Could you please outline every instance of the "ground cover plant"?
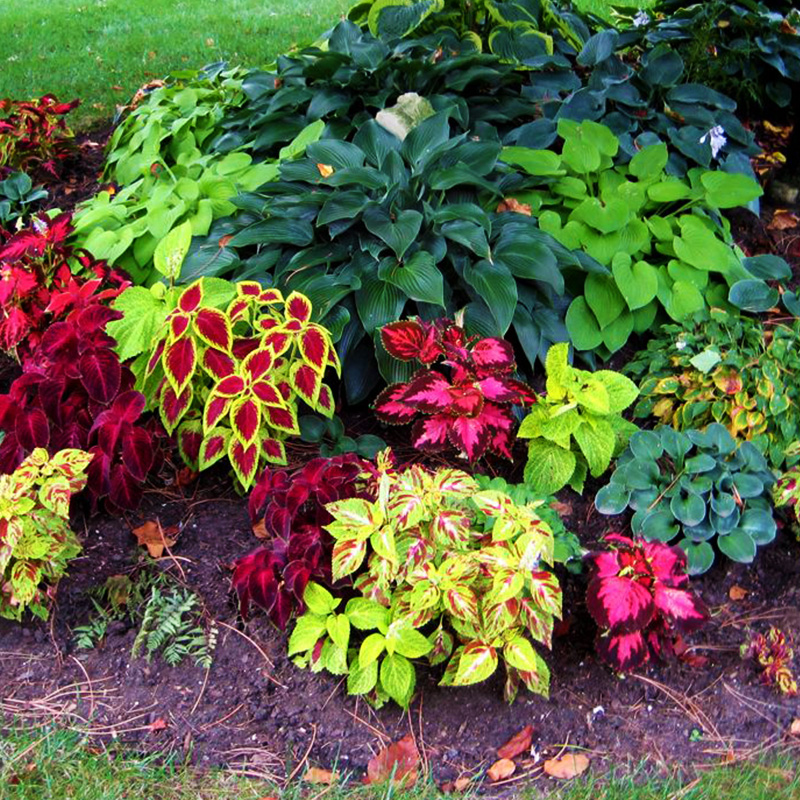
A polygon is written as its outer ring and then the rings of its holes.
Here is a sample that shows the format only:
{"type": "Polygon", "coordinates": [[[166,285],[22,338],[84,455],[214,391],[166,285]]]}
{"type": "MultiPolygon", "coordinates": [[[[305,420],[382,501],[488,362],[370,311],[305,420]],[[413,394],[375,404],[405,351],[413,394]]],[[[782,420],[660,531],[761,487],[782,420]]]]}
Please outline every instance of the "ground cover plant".
{"type": "Polygon", "coordinates": [[[9,227],[18,219],[34,210],[39,202],[47,197],[47,191],[41,186],[34,186],[30,176],[24,172],[14,172],[4,169],[0,169],[0,176],[6,175],[0,182],[0,228],[9,227]]]}

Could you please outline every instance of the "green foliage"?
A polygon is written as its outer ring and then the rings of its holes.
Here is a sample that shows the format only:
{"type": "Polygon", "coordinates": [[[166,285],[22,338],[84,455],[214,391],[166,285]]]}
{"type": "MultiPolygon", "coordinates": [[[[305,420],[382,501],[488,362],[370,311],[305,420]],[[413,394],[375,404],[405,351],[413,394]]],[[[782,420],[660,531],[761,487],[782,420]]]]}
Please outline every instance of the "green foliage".
{"type": "Polygon", "coordinates": [[[218,63],[199,70],[189,70],[171,74],[166,83],[161,82],[146,93],[141,92],[133,102],[133,109],[116,128],[108,143],[104,177],[125,187],[145,175],[155,163],[173,168],[183,156],[183,163],[187,163],[185,153],[199,158],[208,153],[210,142],[219,134],[222,117],[237,108],[245,100],[241,90],[242,78],[245,73],[243,67],[228,68],[225,63],[218,63]]]}
{"type": "Polygon", "coordinates": [[[334,520],[326,527],[335,540],[331,570],[334,580],[355,576],[354,587],[363,596],[352,599],[338,612],[341,602],[317,584],[309,583],[304,599],[308,610],[298,621],[289,643],[289,655],[297,655],[299,665],[348,676],[348,692],[381,703],[391,698],[404,707],[409,704],[416,684],[414,660],[425,656],[432,665],[447,662],[441,685],[467,685],[487,679],[503,660],[507,668],[506,697],[514,699],[520,683],[547,697],[550,671],[530,640],[550,646],[554,618],[561,615],[561,591],[553,574],[543,567],[554,563],[554,536],[533,505],[517,505],[508,495],[496,490],[480,490],[473,477],[451,468],[431,472],[418,465],[396,470],[388,453],[379,456],[374,481],[377,500],[351,499],[337,501],[326,506],[334,520]]]}
{"type": "Polygon", "coordinates": [[[711,422],[722,423],[735,439],[752,441],[776,469],[799,463],[800,454],[787,452],[797,440],[800,429],[800,389],[796,377],[800,368],[798,348],[800,321],[768,320],[766,324],[753,317],[738,317],[713,308],[709,313],[700,315],[682,325],[666,325],[626,367],[626,371],[640,381],[640,398],[633,413],[639,418],[653,416],[679,430],[701,429],[711,422]]]}
{"type": "Polygon", "coordinates": [[[622,452],[636,426],[624,420],[621,414],[637,397],[638,391],[632,381],[619,373],[608,370],[589,372],[571,367],[568,362],[568,344],[559,344],[551,347],[546,360],[547,383],[546,392],[521,423],[518,436],[529,440],[525,482],[540,495],[552,494],[567,485],[580,493],[588,473],[597,478],[607,470],[613,458],[622,452]]]}
{"type": "MultiPolygon", "coordinates": [[[[40,186],[34,187],[29,175],[24,172],[15,172],[7,175],[4,180],[0,180],[0,228],[7,226],[28,214],[36,208],[36,204],[48,196],[47,191],[40,186]]],[[[0,167],[0,177],[4,170],[0,167]]]]}
{"type": "MultiPolygon", "coordinates": [[[[604,357],[622,348],[632,333],[648,331],[660,310],[674,320],[680,321],[708,306],[728,302],[752,307],[756,285],[762,290],[758,311],[773,305],[778,294],[748,270],[740,250],[733,246],[729,223],[718,211],[746,204],[763,193],[756,181],[740,174],[692,169],[685,180],[667,174],[668,152],[665,143],[644,147],[627,164],[614,166],[620,142],[609,128],[590,121],[580,123],[560,118],[557,131],[563,140],[562,154],[516,146],[503,148],[502,160],[531,174],[536,190],[515,193],[516,200],[530,204],[541,228],[567,248],[584,251],[603,267],[570,284],[576,296],[567,312],[566,325],[576,349],[597,351],[604,357]]],[[[782,270],[764,277],[782,276],[782,270]]]]}
{"type": "Polygon", "coordinates": [[[620,458],[609,484],[600,490],[595,499],[595,506],[602,514],[617,515],[629,507],[634,510],[631,525],[632,531],[650,541],[669,542],[681,535],[679,545],[687,552],[689,574],[700,574],[708,570],[714,561],[713,540],[722,553],[737,562],[752,563],[758,546],[771,542],[776,534],[770,491],[775,479],[762,454],[750,441],[737,444],[722,425],[713,422],[704,431],[690,430],[684,434],[664,425],[653,431],[639,431],[631,437],[628,448],[620,458]]]}
{"type": "MultiPolygon", "coordinates": [[[[800,466],[794,466],[782,474],[776,483],[773,488],[773,499],[776,507],[786,507],[790,508],[794,515],[795,521],[795,529],[800,530],[800,485],[800,466]]],[[[800,448],[796,444],[792,451],[795,456],[800,448]]]]}
{"type": "Polygon", "coordinates": [[[345,434],[345,429],[341,418],[336,415],[329,418],[309,415],[299,416],[300,437],[302,441],[319,445],[319,453],[321,457],[326,458],[347,453],[354,453],[365,459],[373,459],[378,452],[386,448],[386,444],[383,439],[372,434],[363,434],[354,438],[345,434]]]}
{"type": "Polygon", "coordinates": [[[44,448],[36,448],[13,473],[0,476],[0,616],[19,621],[26,609],[42,619],[47,619],[58,580],[65,574],[68,562],[81,551],[80,543],[69,527],[69,508],[71,497],[86,485],[85,471],[93,458],[92,454],[73,449],[61,450],[51,457],[44,448]]]}
{"type": "Polygon", "coordinates": [[[563,564],[571,574],[580,574],[583,570],[583,557],[586,552],[576,534],[567,530],[559,512],[559,504],[555,497],[538,494],[525,484],[510,484],[503,478],[477,474],[473,476],[481,490],[496,490],[508,495],[517,506],[532,505],[540,519],[550,527],[554,537],[554,562],[563,564]]]}
{"type": "Polygon", "coordinates": [[[175,588],[170,592],[164,594],[154,585],[143,613],[141,626],[132,646],[131,658],[136,659],[143,651],[148,663],[158,652],[169,666],[176,666],[185,658],[192,658],[198,666],[208,669],[212,665],[217,633],[213,623],[206,631],[199,623],[198,596],[187,589],[175,588]]]}
{"type": "MultiPolygon", "coordinates": [[[[646,51],[664,44],[684,60],[687,80],[700,82],[735,99],[744,114],[756,114],[770,108],[789,106],[800,82],[800,40],[796,30],[800,17],[796,7],[786,16],[771,9],[768,4],[755,0],[733,3],[715,0],[687,4],[685,0],[661,0],[648,10],[648,22],[627,32],[626,43],[638,45],[646,51]]],[[[785,10],[792,6],[784,3],[785,10]]]]}

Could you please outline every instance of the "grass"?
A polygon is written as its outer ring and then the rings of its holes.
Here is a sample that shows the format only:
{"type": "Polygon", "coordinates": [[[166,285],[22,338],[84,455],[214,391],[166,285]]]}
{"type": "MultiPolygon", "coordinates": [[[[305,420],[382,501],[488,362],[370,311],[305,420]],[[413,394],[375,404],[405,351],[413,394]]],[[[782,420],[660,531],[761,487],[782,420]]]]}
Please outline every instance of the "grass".
{"type": "Polygon", "coordinates": [[[175,70],[198,67],[220,60],[249,65],[263,64],[295,44],[312,42],[351,5],[347,0],[163,0],[1,0],[0,5],[0,28],[5,42],[0,60],[0,97],[23,99],[51,92],[64,101],[79,97],[84,104],[69,116],[71,126],[82,129],[110,120],[117,104],[125,104],[140,85],[175,70]]]}
{"type": "MultiPolygon", "coordinates": [[[[316,796],[323,791],[327,800],[430,800],[444,797],[431,782],[421,783],[410,792],[389,791],[362,786],[356,776],[346,786],[320,787],[296,782],[283,791],[266,782],[238,777],[222,770],[201,771],[182,767],[167,759],[156,756],[143,757],[113,749],[99,748],[79,734],[55,728],[27,731],[18,728],[5,731],[0,740],[0,782],[3,800],[149,800],[156,797],[160,800],[299,800],[316,796]]],[[[748,800],[792,800],[800,797],[800,775],[795,758],[783,757],[760,763],[750,763],[707,771],[692,780],[656,780],[640,774],[617,779],[596,778],[571,784],[549,785],[553,790],[548,796],[554,800],[719,800],[742,797],[748,800]]],[[[536,800],[543,795],[535,788],[527,788],[514,796],[520,800],[536,800]]],[[[478,797],[473,791],[464,797],[478,797]]]]}

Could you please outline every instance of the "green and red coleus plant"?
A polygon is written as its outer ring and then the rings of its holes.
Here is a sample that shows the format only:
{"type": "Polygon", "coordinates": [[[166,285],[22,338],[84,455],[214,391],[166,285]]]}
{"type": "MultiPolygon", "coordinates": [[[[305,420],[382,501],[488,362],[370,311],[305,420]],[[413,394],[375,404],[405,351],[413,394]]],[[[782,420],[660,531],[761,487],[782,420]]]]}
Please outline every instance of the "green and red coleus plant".
{"type": "Polygon", "coordinates": [[[593,570],[586,597],[587,607],[600,629],[596,641],[596,648],[600,657],[618,671],[630,671],[647,662],[652,657],[664,659],[674,654],[680,637],[698,630],[710,616],[702,601],[688,588],[689,578],[686,572],[686,555],[679,547],[633,539],[619,534],[610,534],[605,537],[610,549],[593,553],[587,556],[593,570]]]}
{"type": "Polygon", "coordinates": [[[61,163],[74,151],[73,135],[64,118],[67,113],[79,105],[79,99],[68,103],[59,103],[53,95],[47,94],[37,100],[27,101],[16,101],[9,99],[0,99],[0,165],[28,172],[48,173],[52,177],[58,177],[61,163]]]}
{"type": "Polygon", "coordinates": [[[238,595],[242,616],[247,617],[251,603],[263,608],[278,627],[284,630],[292,614],[304,611],[303,600],[304,592],[310,580],[333,588],[331,563],[334,540],[324,527],[334,521],[325,504],[348,498],[373,499],[367,480],[375,466],[351,453],[327,459],[315,458],[293,473],[284,470],[264,469],[250,495],[249,510],[254,529],[259,537],[266,539],[265,544],[236,562],[233,577],[233,586],[238,595]]]}
{"type": "Polygon", "coordinates": [[[416,318],[389,324],[381,328],[381,340],[388,354],[401,362],[418,362],[421,366],[408,381],[392,384],[381,393],[374,403],[375,413],[381,421],[390,424],[406,424],[416,420],[412,432],[412,444],[419,449],[437,451],[453,447],[472,463],[490,451],[510,459],[515,425],[512,406],[536,403],[536,395],[531,387],[513,378],[516,367],[512,344],[500,338],[468,337],[463,329],[446,318],[428,322],[416,318]]]}
{"type": "Polygon", "coordinates": [[[277,289],[265,289],[254,281],[241,281],[235,285],[236,295],[224,311],[204,302],[204,284],[202,278],[184,289],[156,336],[145,371],[145,380],[154,382],[160,416],[169,434],[176,430],[181,454],[190,467],[203,470],[226,456],[244,489],[250,488],[262,463],[286,464],[285,437],[299,434],[297,403],[299,398],[313,409],[331,417],[334,411],[333,393],[322,380],[329,365],[339,372],[341,367],[328,330],[311,321],[312,305],[304,295],[294,292],[285,298],[277,289]]]}
{"type": "Polygon", "coordinates": [[[113,299],[129,285],[125,277],[83,251],[73,248],[67,241],[72,231],[71,214],[63,213],[51,219],[44,215],[34,218],[30,226],[3,240],[0,233],[0,349],[12,355],[23,364],[38,348],[44,333],[51,324],[63,319],[71,312],[91,305],[113,299]],[[73,266],[86,274],[95,276],[87,280],[73,275],[73,266]]]}
{"type": "Polygon", "coordinates": [[[792,668],[794,656],[794,651],[785,632],[772,625],[766,634],[756,634],[747,642],[741,646],[740,652],[742,657],[753,659],[760,669],[760,681],[765,685],[774,685],[783,694],[794,697],[798,695],[798,684],[792,668]]]}
{"type": "Polygon", "coordinates": [[[11,473],[35,448],[44,448],[53,453],[63,448],[76,447],[89,452],[93,457],[88,469],[87,490],[94,507],[101,498],[112,508],[134,509],[139,503],[145,478],[158,461],[159,425],[140,420],[145,406],[145,397],[133,389],[135,379],[130,369],[120,361],[114,350],[115,340],[104,332],[106,323],[120,317],[120,313],[97,302],[75,308],[62,320],[51,324],[43,335],[39,346],[26,360],[22,374],[13,381],[8,393],[0,396],[0,430],[4,435],[0,449],[0,472],[11,473]]]}

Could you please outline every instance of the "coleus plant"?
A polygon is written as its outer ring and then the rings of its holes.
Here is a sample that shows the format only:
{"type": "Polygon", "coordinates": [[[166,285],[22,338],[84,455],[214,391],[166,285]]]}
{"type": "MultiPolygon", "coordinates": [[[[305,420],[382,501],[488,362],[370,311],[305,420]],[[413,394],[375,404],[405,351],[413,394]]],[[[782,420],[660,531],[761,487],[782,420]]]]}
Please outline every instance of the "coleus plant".
{"type": "Polygon", "coordinates": [[[334,413],[334,400],[330,387],[322,381],[328,366],[340,372],[340,364],[327,329],[311,321],[313,307],[307,298],[296,291],[285,297],[277,289],[265,289],[257,282],[241,281],[235,285],[236,295],[224,310],[204,303],[204,278],[183,289],[153,341],[144,372],[145,384],[154,386],[153,401],[169,434],[176,432],[180,451],[188,465],[200,471],[227,457],[241,486],[246,490],[253,484],[260,465],[267,463],[286,464],[285,437],[298,434],[298,400],[329,417],[334,413]]]}
{"type": "Polygon", "coordinates": [[[29,226],[0,243],[0,348],[24,364],[37,349],[44,333],[52,323],[62,320],[72,311],[113,299],[130,284],[123,275],[110,269],[104,262],[97,261],[84,251],[76,249],[67,241],[73,230],[70,213],[63,213],[51,218],[45,215],[34,218],[29,226]],[[87,277],[83,278],[73,275],[73,270],[81,270],[87,277]]]}
{"type": "Polygon", "coordinates": [[[628,447],[619,459],[609,482],[595,496],[595,506],[602,514],[617,515],[629,508],[634,510],[631,525],[632,531],[650,541],[669,542],[680,536],[678,543],[687,554],[689,575],[708,571],[715,559],[714,542],[723,554],[740,563],[753,563],[758,547],[774,540],[777,528],[772,512],[771,488],[776,480],[764,457],[751,442],[737,443],[722,425],[713,422],[703,431],[678,432],[666,425],[651,431],[638,431],[631,436],[628,447]]]}
{"type": "Polygon", "coordinates": [[[252,490],[249,501],[250,518],[257,536],[264,540],[264,545],[236,561],[232,582],[238,596],[241,614],[246,618],[252,603],[264,609],[278,628],[285,629],[292,614],[304,610],[303,597],[310,580],[333,587],[331,562],[334,540],[324,527],[334,521],[325,504],[342,499],[353,498],[371,499],[367,478],[375,467],[353,454],[344,454],[329,459],[315,458],[294,472],[270,468],[264,469],[252,490]]]}
{"type": "Polygon", "coordinates": [[[525,482],[535,491],[542,495],[552,494],[567,485],[581,493],[588,473],[597,478],[608,469],[612,460],[624,450],[628,440],[637,427],[623,418],[621,413],[637,398],[638,389],[629,378],[610,370],[590,372],[572,367],[568,362],[569,346],[564,343],[551,346],[546,359],[546,392],[521,423],[518,436],[529,440],[528,459],[525,469],[525,482]]]}
{"type": "MultiPolygon", "coordinates": [[[[795,466],[782,474],[776,483],[773,488],[773,499],[776,507],[787,507],[791,509],[794,515],[795,521],[795,526],[800,525],[800,466],[795,466]]],[[[795,454],[800,447],[795,447],[795,454]]]]}
{"type": "Polygon", "coordinates": [[[0,476],[0,617],[19,621],[26,610],[43,619],[47,619],[58,581],[65,573],[69,560],[81,551],[80,543],[69,527],[69,510],[72,496],[83,488],[87,479],[86,470],[93,457],[90,453],[74,449],[64,449],[50,456],[45,448],[36,448],[13,473],[0,476]]]}
{"type": "Polygon", "coordinates": [[[553,534],[532,505],[518,506],[503,492],[481,489],[467,473],[451,469],[428,470],[420,465],[397,469],[388,450],[378,456],[377,466],[369,481],[373,499],[358,498],[335,501],[326,507],[334,519],[326,528],[335,540],[332,557],[332,580],[354,577],[354,588],[362,595],[346,605],[344,614],[337,613],[333,601],[309,604],[308,587],[304,596],[309,610],[299,620],[290,640],[290,653],[315,670],[327,669],[335,674],[348,674],[348,691],[383,703],[388,697],[407,707],[417,683],[412,659],[426,656],[431,664],[447,663],[441,685],[469,685],[490,677],[503,659],[507,667],[506,696],[512,701],[521,683],[545,697],[549,690],[549,670],[530,639],[550,647],[554,618],[561,615],[561,590],[555,577],[545,566],[553,564],[553,534]],[[359,642],[351,628],[372,632],[359,642]]]}
{"type": "Polygon", "coordinates": [[[600,629],[596,641],[597,654],[617,671],[630,671],[643,665],[653,657],[663,660],[674,654],[680,637],[696,631],[710,618],[703,601],[689,588],[689,578],[686,572],[686,557],[682,549],[659,542],[645,542],[617,534],[610,534],[605,537],[609,549],[588,554],[591,572],[586,598],[587,608],[600,629]]]}
{"type": "Polygon", "coordinates": [[[797,464],[800,454],[792,448],[800,431],[800,387],[794,377],[800,366],[800,357],[796,345],[800,329],[800,321],[774,317],[765,321],[749,316],[735,316],[720,309],[712,310],[680,325],[665,325],[626,366],[626,372],[640,381],[640,396],[633,413],[638,418],[653,417],[680,430],[704,427],[713,421],[724,425],[735,439],[752,441],[777,470],[797,464]]]}
{"type": "Polygon", "coordinates": [[[9,99],[0,99],[0,165],[32,173],[45,173],[54,178],[58,177],[61,164],[74,150],[73,135],[64,118],[67,113],[79,105],[79,99],[68,103],[59,103],[54,96],[49,94],[33,101],[16,101],[9,99]]]}
{"type": "Polygon", "coordinates": [[[0,429],[4,434],[0,449],[0,471],[12,473],[35,448],[45,448],[52,453],[64,448],[77,447],[90,453],[93,457],[88,469],[87,491],[94,506],[101,498],[109,508],[135,509],[141,497],[143,483],[150,471],[158,465],[160,426],[141,420],[146,398],[133,389],[134,375],[114,351],[115,340],[104,332],[106,324],[121,314],[95,301],[83,306],[79,303],[63,320],[52,323],[44,334],[38,348],[26,361],[23,372],[11,385],[8,393],[0,396],[0,429]]]}
{"type": "Polygon", "coordinates": [[[459,454],[473,463],[490,451],[511,458],[515,422],[512,407],[531,405],[537,401],[532,388],[513,378],[516,369],[513,346],[500,338],[468,337],[463,328],[444,318],[430,322],[414,319],[391,323],[381,328],[381,341],[388,355],[400,361],[420,364],[409,381],[392,384],[379,395],[373,407],[378,418],[383,422],[396,425],[410,423],[416,419],[411,436],[413,446],[423,450],[436,451],[454,447],[459,454]]]}
{"type": "Polygon", "coordinates": [[[756,634],[747,642],[741,646],[740,651],[742,658],[749,658],[755,661],[760,669],[760,679],[763,684],[776,686],[782,694],[793,697],[798,695],[798,683],[793,671],[794,650],[785,632],[772,625],[766,634],[756,634]]]}

